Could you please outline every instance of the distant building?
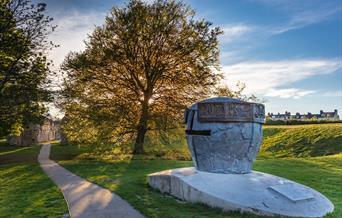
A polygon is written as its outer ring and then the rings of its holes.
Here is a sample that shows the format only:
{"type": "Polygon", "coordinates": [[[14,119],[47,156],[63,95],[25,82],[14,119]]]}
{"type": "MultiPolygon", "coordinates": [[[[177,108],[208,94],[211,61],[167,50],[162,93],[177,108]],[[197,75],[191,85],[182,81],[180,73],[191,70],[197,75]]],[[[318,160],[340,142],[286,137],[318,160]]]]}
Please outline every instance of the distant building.
{"type": "Polygon", "coordinates": [[[267,117],[271,118],[273,120],[289,120],[291,117],[291,113],[286,111],[285,112],[284,114],[276,113],[278,114],[268,113],[268,116],[267,117]]]}
{"type": "Polygon", "coordinates": [[[50,118],[45,118],[45,119],[42,125],[37,124],[33,124],[26,128],[20,136],[10,136],[7,138],[7,142],[12,145],[26,146],[43,142],[55,140],[60,140],[59,121],[54,121],[50,118]]]}
{"type": "Polygon", "coordinates": [[[340,119],[338,113],[338,112],[335,108],[334,112],[325,112],[322,110],[321,109],[319,114],[313,114],[309,112],[306,114],[301,114],[297,112],[295,115],[291,115],[291,113],[286,111],[285,112],[284,114],[276,113],[278,114],[268,113],[267,118],[268,118],[272,120],[280,120],[284,121],[289,120],[308,120],[312,119],[323,120],[335,121],[340,119]]]}

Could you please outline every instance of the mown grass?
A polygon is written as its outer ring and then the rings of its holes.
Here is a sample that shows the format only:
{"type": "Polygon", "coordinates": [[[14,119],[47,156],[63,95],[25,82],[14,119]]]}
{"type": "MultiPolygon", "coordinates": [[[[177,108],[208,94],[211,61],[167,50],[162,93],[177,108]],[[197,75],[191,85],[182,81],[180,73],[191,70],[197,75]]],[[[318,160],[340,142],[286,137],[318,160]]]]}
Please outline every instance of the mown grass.
{"type": "Polygon", "coordinates": [[[38,164],[28,163],[21,163],[19,164],[12,164],[0,165],[0,217],[8,218],[11,217],[26,217],[56,217],[60,218],[64,214],[68,213],[67,206],[61,193],[53,183],[43,172],[38,164]]]}
{"type": "Polygon", "coordinates": [[[17,163],[24,162],[29,163],[27,162],[32,163],[37,162],[37,156],[41,147],[40,145],[27,146],[27,147],[9,145],[5,144],[0,146],[0,164],[17,163]]]}
{"type": "Polygon", "coordinates": [[[53,152],[50,153],[50,159],[56,160],[56,161],[60,160],[64,160],[77,158],[80,154],[83,154],[87,152],[91,152],[91,150],[89,147],[85,146],[64,145],[57,144],[53,144],[52,148],[53,152]]]}
{"type": "Polygon", "coordinates": [[[0,217],[8,218],[17,217],[56,217],[60,218],[64,214],[68,213],[67,206],[61,193],[51,180],[44,173],[37,162],[37,156],[41,147],[42,146],[37,145],[26,147],[14,146],[10,146],[3,143],[0,147],[0,217]]]}
{"type": "Polygon", "coordinates": [[[261,154],[266,156],[283,157],[313,157],[337,154],[342,152],[342,124],[314,124],[312,125],[277,126],[264,126],[264,135],[265,135],[261,149],[261,154]]]}
{"type": "MultiPolygon", "coordinates": [[[[192,161],[162,160],[138,160],[134,159],[130,160],[120,161],[112,159],[106,161],[86,160],[78,159],[60,161],[60,164],[76,174],[109,189],[118,194],[140,211],[148,217],[249,217],[259,217],[254,215],[225,212],[199,204],[193,204],[179,201],[167,195],[164,195],[150,188],[147,184],[147,174],[167,169],[192,166],[192,161]]],[[[303,184],[311,187],[319,191],[325,195],[335,204],[335,212],[326,217],[338,218],[342,217],[342,154],[332,156],[309,158],[276,158],[258,159],[254,165],[254,170],[268,173],[286,178],[303,184]]],[[[59,146],[52,147],[52,156],[56,153],[68,152],[68,149],[75,154],[84,152],[80,149],[73,146],[59,146]]]]}

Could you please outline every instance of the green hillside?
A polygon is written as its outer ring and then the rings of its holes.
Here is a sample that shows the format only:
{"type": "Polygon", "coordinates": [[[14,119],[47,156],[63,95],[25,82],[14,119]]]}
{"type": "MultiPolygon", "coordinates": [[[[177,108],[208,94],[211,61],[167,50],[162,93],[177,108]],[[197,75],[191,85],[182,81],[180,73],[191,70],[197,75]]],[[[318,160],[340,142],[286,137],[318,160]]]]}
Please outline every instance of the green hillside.
{"type": "Polygon", "coordinates": [[[314,124],[312,125],[282,126],[264,126],[264,138],[260,153],[262,156],[291,157],[313,157],[337,154],[342,152],[342,124],[314,124]]]}
{"type": "MultiPolygon", "coordinates": [[[[281,157],[314,157],[338,154],[342,152],[342,123],[335,124],[321,124],[299,125],[264,125],[263,130],[264,139],[259,154],[258,158],[281,157]]],[[[80,146],[83,151],[79,159],[101,159],[105,160],[138,159],[157,159],[180,160],[191,160],[191,156],[188,149],[183,128],[177,128],[162,133],[154,131],[149,132],[146,137],[145,148],[147,153],[144,155],[131,155],[132,146],[120,147],[95,147],[80,146]]],[[[56,152],[56,156],[61,153],[61,157],[55,157],[57,159],[63,159],[65,154],[62,148],[60,148],[61,152],[56,152]]],[[[68,155],[75,156],[79,151],[75,151],[68,155]]]]}
{"type": "MultiPolygon", "coordinates": [[[[283,125],[285,126],[279,125],[264,125],[263,132],[264,137],[259,156],[270,157],[313,157],[337,154],[342,153],[342,123],[336,123],[333,124],[283,125]]],[[[184,131],[183,129],[176,129],[162,135],[151,133],[148,134],[146,142],[146,148],[148,152],[164,159],[169,159],[190,160],[191,158],[187,148],[184,131]]]]}

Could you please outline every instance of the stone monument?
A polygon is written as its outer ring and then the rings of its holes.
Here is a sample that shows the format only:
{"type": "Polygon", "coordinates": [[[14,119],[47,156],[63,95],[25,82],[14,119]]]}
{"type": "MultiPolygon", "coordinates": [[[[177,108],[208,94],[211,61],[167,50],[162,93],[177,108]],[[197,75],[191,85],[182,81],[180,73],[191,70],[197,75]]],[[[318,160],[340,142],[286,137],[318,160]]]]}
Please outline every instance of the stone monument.
{"type": "Polygon", "coordinates": [[[211,98],[195,104],[185,112],[186,132],[186,137],[195,167],[173,169],[155,173],[148,175],[149,186],[180,199],[191,202],[198,202],[226,210],[234,210],[262,215],[277,215],[293,217],[321,217],[333,211],[334,206],[327,198],[320,193],[308,187],[283,178],[251,170],[262,140],[262,124],[265,120],[265,114],[264,105],[246,102],[237,99],[227,98],[211,98]]]}

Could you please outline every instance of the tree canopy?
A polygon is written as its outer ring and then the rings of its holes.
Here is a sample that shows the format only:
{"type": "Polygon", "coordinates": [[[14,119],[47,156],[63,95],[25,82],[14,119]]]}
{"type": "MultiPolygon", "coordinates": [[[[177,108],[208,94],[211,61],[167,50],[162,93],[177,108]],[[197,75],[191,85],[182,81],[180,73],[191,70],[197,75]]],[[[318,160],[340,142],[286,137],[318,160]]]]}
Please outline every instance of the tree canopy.
{"type": "Polygon", "coordinates": [[[90,36],[84,52],[70,53],[63,64],[63,69],[65,73],[62,107],[66,113],[64,128],[70,137],[82,128],[87,129],[88,137],[84,133],[82,136],[92,140],[106,140],[110,142],[117,142],[135,137],[134,153],[144,153],[143,145],[146,132],[152,129],[166,129],[178,125],[182,116],[182,110],[191,103],[197,100],[208,96],[221,76],[212,69],[219,67],[219,61],[218,36],[223,32],[217,27],[213,27],[209,21],[194,19],[195,12],[188,6],[181,2],[175,1],[157,0],[150,4],[137,0],[132,0],[124,7],[113,7],[110,15],[106,17],[104,25],[96,28],[90,36]]]}
{"type": "Polygon", "coordinates": [[[46,110],[42,102],[51,100],[49,94],[46,88],[47,80],[47,76],[49,72],[49,63],[46,58],[46,50],[54,46],[47,40],[47,35],[54,30],[55,27],[51,25],[52,18],[44,15],[46,8],[46,3],[33,4],[30,0],[2,0],[0,3],[0,103],[0,136],[11,134],[20,134],[20,130],[26,125],[32,122],[39,122],[42,115],[46,110]]]}

